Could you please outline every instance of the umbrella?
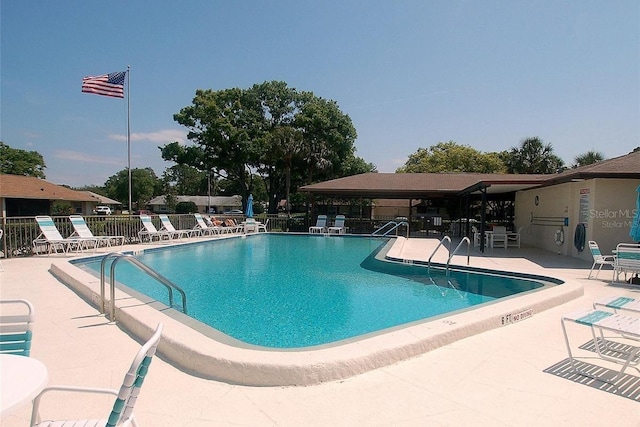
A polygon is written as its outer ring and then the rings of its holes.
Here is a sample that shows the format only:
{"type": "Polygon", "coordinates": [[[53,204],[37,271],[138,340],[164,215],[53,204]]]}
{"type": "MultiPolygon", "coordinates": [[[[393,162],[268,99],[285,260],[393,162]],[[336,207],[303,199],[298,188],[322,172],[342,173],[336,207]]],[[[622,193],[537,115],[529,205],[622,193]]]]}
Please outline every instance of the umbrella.
{"type": "Polygon", "coordinates": [[[248,218],[252,218],[253,216],[253,198],[252,194],[250,194],[247,201],[246,211],[246,215],[248,218]]]}
{"type": "Polygon", "coordinates": [[[638,193],[638,197],[637,197],[635,214],[632,223],[631,228],[629,234],[632,239],[637,242],[640,242],[640,185],[636,190],[638,193]]]}

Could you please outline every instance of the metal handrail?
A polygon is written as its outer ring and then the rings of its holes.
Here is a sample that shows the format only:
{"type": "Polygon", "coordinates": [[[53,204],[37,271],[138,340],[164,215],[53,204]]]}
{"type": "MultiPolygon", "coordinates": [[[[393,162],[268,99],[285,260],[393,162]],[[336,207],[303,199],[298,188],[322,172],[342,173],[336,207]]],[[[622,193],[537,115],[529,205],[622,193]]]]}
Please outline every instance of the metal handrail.
{"type": "Polygon", "coordinates": [[[383,237],[387,236],[389,233],[395,230],[400,226],[403,225],[407,226],[407,237],[409,234],[409,223],[406,221],[397,222],[395,221],[389,221],[384,225],[376,230],[370,235],[373,237],[378,236],[383,237]],[[375,234],[384,229],[388,226],[394,224],[392,225],[395,225],[383,234],[379,235],[375,234]]]}
{"type": "Polygon", "coordinates": [[[470,240],[468,237],[464,237],[456,247],[450,254],[446,264],[446,270],[447,278],[449,277],[449,273],[450,269],[449,270],[451,260],[461,246],[466,240],[467,246],[467,265],[469,265],[470,255],[470,240]]]}
{"type": "Polygon", "coordinates": [[[445,240],[449,242],[449,254],[451,254],[451,243],[452,245],[451,238],[448,236],[444,236],[440,241],[439,243],[432,253],[428,260],[428,274],[430,273],[430,269],[431,261],[433,257],[440,247],[444,245],[445,240]]]}
{"type": "Polygon", "coordinates": [[[169,295],[169,306],[173,308],[173,289],[175,289],[181,294],[182,300],[182,310],[186,315],[187,311],[187,306],[186,295],[183,289],[178,286],[143,263],[132,255],[120,253],[110,253],[105,256],[101,263],[101,279],[100,283],[101,301],[101,313],[105,313],[105,291],[104,287],[105,283],[105,267],[106,263],[109,258],[115,258],[111,264],[110,273],[110,288],[111,304],[110,317],[111,321],[115,321],[115,268],[118,262],[123,259],[131,263],[150,276],[155,279],[167,288],[169,295]]]}

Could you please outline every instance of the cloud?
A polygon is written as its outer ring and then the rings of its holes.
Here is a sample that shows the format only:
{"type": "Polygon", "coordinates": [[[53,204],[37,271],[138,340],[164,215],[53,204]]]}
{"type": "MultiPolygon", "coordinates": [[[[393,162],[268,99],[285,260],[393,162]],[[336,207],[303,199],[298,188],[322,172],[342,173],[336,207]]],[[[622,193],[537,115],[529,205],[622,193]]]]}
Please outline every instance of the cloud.
{"type": "Polygon", "coordinates": [[[63,150],[59,150],[54,153],[54,157],[62,159],[67,160],[77,161],[85,163],[96,163],[112,165],[122,165],[122,158],[113,158],[90,155],[83,153],[72,151],[63,150]]]}
{"type": "MultiPolygon", "coordinates": [[[[168,129],[155,132],[143,133],[131,133],[131,141],[147,141],[155,143],[168,143],[177,141],[181,144],[184,144],[186,140],[186,132],[181,130],[173,129],[168,129]]],[[[110,134],[108,138],[119,141],[126,141],[126,135],[116,134],[110,134]]]]}

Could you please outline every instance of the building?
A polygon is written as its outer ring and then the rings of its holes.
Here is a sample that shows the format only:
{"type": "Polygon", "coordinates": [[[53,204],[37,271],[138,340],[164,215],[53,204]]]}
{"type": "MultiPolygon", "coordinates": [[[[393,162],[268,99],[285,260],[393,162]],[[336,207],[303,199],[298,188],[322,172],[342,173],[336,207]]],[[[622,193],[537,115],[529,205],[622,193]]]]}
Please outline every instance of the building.
{"type": "MultiPolygon", "coordinates": [[[[242,210],[242,197],[238,195],[232,196],[176,196],[177,202],[192,202],[197,206],[198,212],[207,214],[208,213],[222,213],[234,210],[242,210]]],[[[149,209],[156,213],[168,213],[168,208],[165,201],[166,196],[162,195],[154,198],[148,203],[149,209]]]]}
{"type": "Polygon", "coordinates": [[[53,184],[39,178],[16,175],[0,174],[0,209],[3,217],[47,215],[51,216],[55,203],[70,205],[73,212],[77,214],[91,215],[95,206],[99,203],[98,199],[84,192],[72,190],[63,186],[53,184]]]}

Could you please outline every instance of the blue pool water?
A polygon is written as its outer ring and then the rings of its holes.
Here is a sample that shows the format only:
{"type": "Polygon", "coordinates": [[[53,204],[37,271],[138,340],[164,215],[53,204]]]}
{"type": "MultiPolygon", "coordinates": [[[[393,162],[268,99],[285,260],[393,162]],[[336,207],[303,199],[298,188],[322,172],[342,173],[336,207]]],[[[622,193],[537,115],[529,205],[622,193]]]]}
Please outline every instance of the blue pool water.
{"type": "MultiPolygon", "coordinates": [[[[467,272],[452,272],[450,286],[443,273],[431,269],[430,278],[425,267],[381,261],[374,256],[388,240],[359,237],[330,237],[298,235],[262,234],[245,238],[223,239],[180,246],[146,250],[138,259],[185,290],[190,316],[238,340],[255,345],[276,348],[297,348],[326,344],[486,303],[499,298],[542,287],[542,282],[467,272]]],[[[117,281],[168,305],[167,290],[128,263],[120,262],[116,270],[117,281]]],[[[77,265],[99,275],[100,259],[94,258],[77,265]]],[[[181,304],[179,294],[174,294],[174,304],[181,304]]]]}

